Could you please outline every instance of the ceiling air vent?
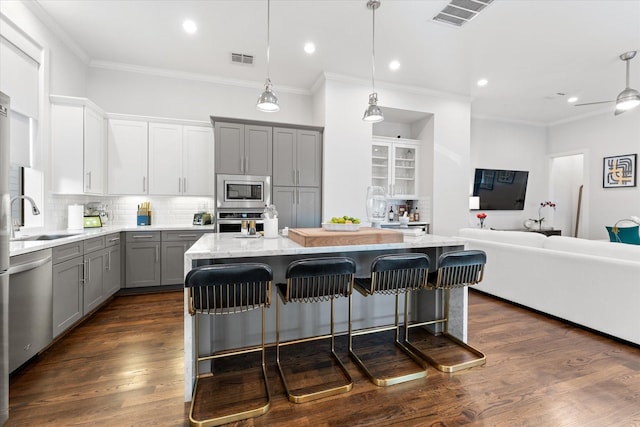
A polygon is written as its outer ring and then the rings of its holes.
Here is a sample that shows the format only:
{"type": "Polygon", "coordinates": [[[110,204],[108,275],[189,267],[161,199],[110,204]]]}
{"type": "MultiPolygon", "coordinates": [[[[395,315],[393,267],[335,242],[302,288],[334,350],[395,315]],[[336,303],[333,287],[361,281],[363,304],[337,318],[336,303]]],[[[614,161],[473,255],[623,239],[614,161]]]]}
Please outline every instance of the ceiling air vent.
{"type": "Polygon", "coordinates": [[[253,55],[249,55],[237,53],[232,53],[231,56],[232,63],[242,64],[247,65],[253,65],[254,60],[254,56],[253,55]]]}
{"type": "Polygon", "coordinates": [[[444,9],[434,16],[433,20],[444,23],[460,27],[474,18],[494,0],[451,0],[449,4],[444,9]]]}

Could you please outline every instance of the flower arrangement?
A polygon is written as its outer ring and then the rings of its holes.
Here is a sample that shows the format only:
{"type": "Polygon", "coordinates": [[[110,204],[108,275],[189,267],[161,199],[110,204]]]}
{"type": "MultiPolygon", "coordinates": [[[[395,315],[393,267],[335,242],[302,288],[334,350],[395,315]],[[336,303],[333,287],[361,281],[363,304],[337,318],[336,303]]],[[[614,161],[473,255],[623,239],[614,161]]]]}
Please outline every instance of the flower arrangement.
{"type": "Polygon", "coordinates": [[[542,216],[542,210],[543,208],[548,206],[554,209],[555,211],[556,205],[554,202],[549,201],[545,201],[540,203],[540,205],[538,209],[538,219],[529,219],[538,225],[540,229],[542,228],[542,224],[545,218],[543,217],[542,216]]]}
{"type": "Polygon", "coordinates": [[[480,220],[480,227],[481,229],[484,228],[484,221],[487,216],[487,214],[485,213],[479,213],[475,216],[480,220]]]}

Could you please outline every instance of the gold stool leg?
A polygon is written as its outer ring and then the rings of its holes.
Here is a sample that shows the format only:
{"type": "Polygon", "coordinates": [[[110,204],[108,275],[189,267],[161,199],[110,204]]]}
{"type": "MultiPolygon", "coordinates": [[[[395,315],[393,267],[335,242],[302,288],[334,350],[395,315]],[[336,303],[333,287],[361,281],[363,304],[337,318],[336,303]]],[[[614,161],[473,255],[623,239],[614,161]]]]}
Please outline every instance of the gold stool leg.
{"type": "Polygon", "coordinates": [[[195,339],[196,377],[189,414],[190,427],[211,427],[234,422],[263,415],[270,409],[271,403],[271,398],[269,384],[266,371],[264,338],[265,336],[265,308],[263,305],[261,314],[262,318],[261,345],[259,349],[251,350],[243,350],[235,352],[230,352],[220,356],[214,355],[202,358],[199,354],[199,314],[196,314],[195,325],[195,339]],[[206,419],[194,419],[194,411],[200,378],[199,371],[199,361],[226,357],[240,354],[244,354],[251,351],[261,351],[261,362],[262,376],[266,401],[263,405],[238,412],[206,419]]]}
{"type": "MultiPolygon", "coordinates": [[[[393,326],[386,326],[371,328],[353,333],[352,327],[352,296],[349,297],[349,353],[354,362],[360,367],[371,382],[380,387],[389,386],[409,381],[426,377],[426,370],[428,365],[419,357],[399,340],[399,313],[398,304],[399,295],[395,294],[395,322],[393,326]],[[377,333],[390,330],[394,329],[394,345],[401,349],[414,362],[421,368],[408,374],[385,377],[376,376],[367,366],[365,362],[360,358],[353,348],[353,337],[357,336],[377,333]]],[[[405,312],[406,310],[406,293],[405,295],[405,312]]]]}
{"type": "Polygon", "coordinates": [[[407,313],[405,310],[405,343],[408,347],[430,363],[433,366],[440,371],[450,373],[469,368],[482,365],[486,363],[486,355],[482,352],[448,333],[449,301],[450,293],[450,289],[446,288],[444,295],[444,310],[445,318],[436,320],[409,324],[407,317],[407,313]],[[449,363],[441,361],[430,355],[423,350],[418,349],[414,344],[409,341],[409,331],[411,328],[436,324],[438,323],[444,323],[444,330],[441,336],[459,347],[465,349],[476,357],[457,363],[449,363]]]}
{"type": "Polygon", "coordinates": [[[341,360],[335,352],[334,312],[334,298],[331,298],[331,332],[329,336],[323,336],[294,340],[284,343],[280,343],[280,308],[279,301],[276,301],[276,359],[279,372],[286,392],[289,400],[294,403],[303,403],[350,391],[353,386],[352,379],[341,360]],[[330,344],[331,348],[330,353],[332,358],[337,364],[346,380],[344,384],[337,386],[324,389],[319,391],[296,393],[291,389],[283,369],[280,358],[280,347],[288,345],[313,341],[330,338],[330,344]]]}

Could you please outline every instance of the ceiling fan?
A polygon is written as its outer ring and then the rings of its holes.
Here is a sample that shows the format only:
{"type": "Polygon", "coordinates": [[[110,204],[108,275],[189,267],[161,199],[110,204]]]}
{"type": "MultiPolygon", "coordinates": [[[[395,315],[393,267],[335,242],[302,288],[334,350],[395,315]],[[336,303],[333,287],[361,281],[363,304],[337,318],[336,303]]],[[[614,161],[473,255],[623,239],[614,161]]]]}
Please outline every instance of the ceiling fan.
{"type": "Polygon", "coordinates": [[[617,115],[621,114],[626,111],[634,108],[640,105],[640,92],[634,89],[630,88],[629,82],[630,78],[630,60],[636,56],[637,51],[631,51],[623,53],[619,56],[621,60],[626,62],[626,88],[618,95],[616,100],[608,101],[603,101],[579,104],[575,104],[575,106],[582,106],[616,102],[616,109],[614,114],[617,115]]]}

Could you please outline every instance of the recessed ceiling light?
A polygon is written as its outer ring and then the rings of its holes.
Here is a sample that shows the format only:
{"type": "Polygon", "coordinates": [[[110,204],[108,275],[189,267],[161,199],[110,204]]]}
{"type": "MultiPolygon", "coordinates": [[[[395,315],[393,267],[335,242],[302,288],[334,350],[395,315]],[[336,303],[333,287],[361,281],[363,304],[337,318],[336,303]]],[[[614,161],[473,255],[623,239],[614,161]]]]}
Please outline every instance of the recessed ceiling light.
{"type": "Polygon", "coordinates": [[[399,69],[400,68],[400,64],[399,61],[396,60],[392,60],[389,64],[389,68],[394,71],[399,69]]]}
{"type": "Polygon", "coordinates": [[[191,20],[185,20],[182,25],[183,28],[186,33],[191,34],[195,33],[197,30],[197,26],[195,22],[191,20]]]}
{"type": "Polygon", "coordinates": [[[488,80],[484,78],[481,79],[476,82],[479,87],[483,87],[487,85],[488,84],[488,80]]]}
{"type": "Polygon", "coordinates": [[[568,98],[567,102],[570,103],[574,103],[579,99],[576,97],[571,97],[569,98],[568,98]]]}
{"type": "Polygon", "coordinates": [[[304,51],[308,54],[310,54],[314,53],[316,48],[314,44],[310,42],[307,42],[304,47],[304,51]]]}

